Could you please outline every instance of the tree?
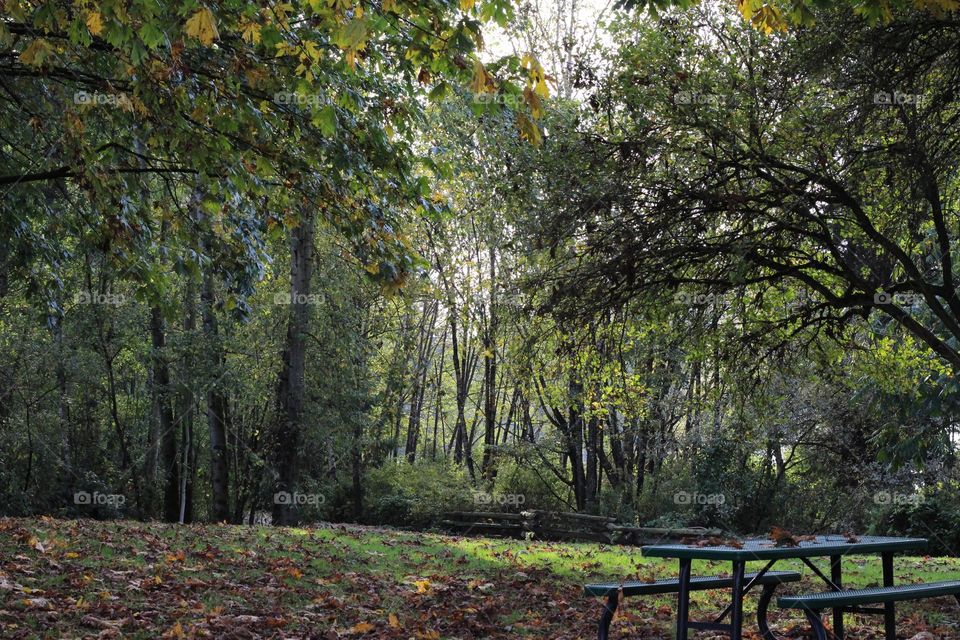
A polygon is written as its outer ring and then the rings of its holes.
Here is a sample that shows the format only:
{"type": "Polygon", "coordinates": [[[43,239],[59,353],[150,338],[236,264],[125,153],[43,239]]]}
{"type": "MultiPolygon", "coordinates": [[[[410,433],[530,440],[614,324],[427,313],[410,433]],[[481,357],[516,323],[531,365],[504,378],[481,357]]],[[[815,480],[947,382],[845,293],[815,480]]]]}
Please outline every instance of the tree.
{"type": "Polygon", "coordinates": [[[577,180],[573,204],[554,219],[555,245],[575,239],[555,302],[580,297],[603,307],[650,291],[688,289],[696,295],[737,295],[769,313],[753,316],[745,333],[749,336],[773,332],[788,336],[807,326],[832,331],[855,318],[875,318],[881,331],[900,325],[953,368],[960,366],[956,255],[956,207],[958,151],[957,105],[951,97],[958,85],[956,36],[949,24],[919,17],[882,27],[867,27],[851,16],[838,15],[831,27],[769,41],[723,21],[711,23],[712,40],[666,36],[647,30],[626,48],[610,84],[594,98],[602,133],[585,137],[583,148],[598,180],[577,180]],[[651,75],[635,64],[638,58],[654,61],[664,72],[651,75]],[[645,92],[628,91],[641,84],[645,92]]]}

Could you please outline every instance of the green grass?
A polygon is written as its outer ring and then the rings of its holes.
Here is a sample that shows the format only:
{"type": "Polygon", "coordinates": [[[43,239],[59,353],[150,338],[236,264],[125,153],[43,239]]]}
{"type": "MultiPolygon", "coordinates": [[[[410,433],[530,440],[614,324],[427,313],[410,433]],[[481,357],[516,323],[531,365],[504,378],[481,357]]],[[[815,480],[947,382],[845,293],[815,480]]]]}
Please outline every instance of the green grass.
{"type": "MultiPolygon", "coordinates": [[[[346,526],[281,529],[262,527],[175,525],[128,522],[62,521],[46,519],[0,519],[0,638],[112,637],[239,637],[518,638],[593,638],[600,601],[581,596],[584,582],[674,577],[676,561],[643,558],[638,548],[456,537],[346,526]]],[[[672,638],[674,596],[629,599],[614,626],[615,637],[672,638]]],[[[929,629],[939,639],[960,640],[957,603],[947,599],[903,605],[897,612],[901,638],[929,629]]],[[[960,561],[952,558],[897,557],[895,567],[898,582],[960,579],[960,561]]],[[[880,563],[877,557],[849,557],[844,560],[844,585],[864,588],[881,583],[880,563]]],[[[824,589],[818,579],[798,561],[782,561],[775,568],[803,573],[803,582],[786,586],[785,593],[824,589]]],[[[723,607],[725,592],[702,592],[693,595],[694,616],[704,617],[723,607]]],[[[878,637],[877,618],[848,618],[849,639],[878,637]]],[[[791,637],[803,637],[806,626],[797,614],[776,614],[776,627],[791,637]]],[[[729,574],[728,563],[694,562],[695,575],[729,574]]],[[[749,628],[756,600],[751,597],[747,605],[749,628]]]]}

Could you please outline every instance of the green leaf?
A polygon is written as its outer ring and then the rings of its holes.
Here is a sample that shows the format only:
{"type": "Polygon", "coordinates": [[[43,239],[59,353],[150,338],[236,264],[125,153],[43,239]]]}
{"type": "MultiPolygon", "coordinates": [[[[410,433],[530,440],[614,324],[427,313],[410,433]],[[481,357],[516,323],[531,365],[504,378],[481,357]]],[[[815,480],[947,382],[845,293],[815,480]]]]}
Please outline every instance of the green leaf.
{"type": "Polygon", "coordinates": [[[330,105],[326,105],[318,112],[314,119],[314,124],[319,127],[322,133],[327,137],[331,137],[336,133],[337,125],[337,120],[336,111],[334,107],[330,105]]]}
{"type": "Polygon", "coordinates": [[[154,49],[166,40],[166,35],[155,23],[147,22],[141,26],[139,33],[140,37],[145,45],[150,49],[154,49]]]}

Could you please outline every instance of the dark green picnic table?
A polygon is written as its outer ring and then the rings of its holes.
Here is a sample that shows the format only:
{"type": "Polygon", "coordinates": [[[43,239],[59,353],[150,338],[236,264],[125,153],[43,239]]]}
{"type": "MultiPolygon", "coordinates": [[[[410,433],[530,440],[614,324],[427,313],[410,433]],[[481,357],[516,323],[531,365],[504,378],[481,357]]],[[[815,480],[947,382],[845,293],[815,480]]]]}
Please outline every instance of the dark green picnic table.
{"type": "MultiPolygon", "coordinates": [[[[710,630],[727,632],[732,640],[742,640],[743,612],[743,596],[757,584],[758,580],[780,560],[799,559],[833,591],[842,591],[842,560],[845,556],[880,554],[882,563],[884,586],[894,586],[893,557],[896,552],[923,550],[928,544],[927,539],[891,537],[826,535],[807,540],[801,539],[797,544],[780,546],[768,539],[745,540],[736,545],[662,544],[644,546],[641,551],[645,557],[678,558],[680,586],[677,615],[677,639],[686,640],[688,630],[710,630]],[[689,616],[691,566],[692,560],[731,561],[733,584],[730,604],[711,622],[690,621],[689,616]],[[765,567],[744,584],[745,564],[752,561],[766,561],[765,567]],[[827,556],[830,560],[830,577],[826,576],[810,559],[827,556]],[[728,614],[730,623],[723,623],[728,614]]],[[[881,609],[858,609],[863,613],[875,613],[884,615],[887,640],[896,640],[894,605],[888,603],[881,609]]],[[[770,597],[764,597],[758,612],[758,624],[765,640],[777,640],[766,621],[766,607],[770,597]]],[[[833,608],[834,632],[837,638],[843,639],[843,619],[844,607],[833,608]]]]}

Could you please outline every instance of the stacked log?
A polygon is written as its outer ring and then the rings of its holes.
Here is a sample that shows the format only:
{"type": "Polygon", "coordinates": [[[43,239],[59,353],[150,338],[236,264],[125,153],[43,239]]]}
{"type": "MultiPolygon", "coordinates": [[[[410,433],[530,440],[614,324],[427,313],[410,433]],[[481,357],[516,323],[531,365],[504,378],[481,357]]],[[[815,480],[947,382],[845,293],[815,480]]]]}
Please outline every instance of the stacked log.
{"type": "Polygon", "coordinates": [[[612,544],[640,545],[724,535],[721,530],[697,527],[679,528],[664,528],[640,527],[617,524],[615,518],[587,514],[531,510],[518,513],[488,512],[451,512],[439,523],[444,529],[463,535],[477,535],[562,541],[588,541],[612,544]]]}

